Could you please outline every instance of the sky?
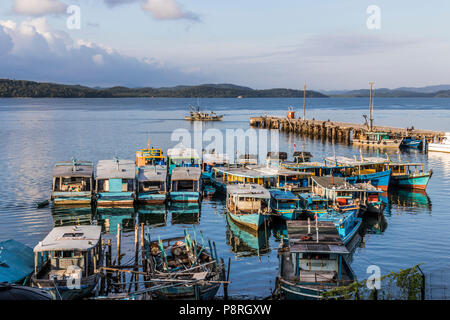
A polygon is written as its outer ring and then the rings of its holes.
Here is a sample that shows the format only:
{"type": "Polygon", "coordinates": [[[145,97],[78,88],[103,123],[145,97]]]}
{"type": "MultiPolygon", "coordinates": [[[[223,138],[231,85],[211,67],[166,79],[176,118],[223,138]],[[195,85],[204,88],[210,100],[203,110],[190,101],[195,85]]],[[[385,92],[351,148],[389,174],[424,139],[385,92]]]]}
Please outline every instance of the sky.
{"type": "Polygon", "coordinates": [[[226,1],[210,0],[1,0],[0,5],[0,78],[32,80],[105,87],[119,85],[132,87],[186,85],[209,83],[231,83],[259,89],[272,88],[303,88],[304,82],[311,90],[338,90],[368,88],[370,80],[375,82],[375,88],[417,87],[450,83],[450,1],[444,0],[419,1],[415,0],[339,0],[282,0],[230,0],[226,1]]]}

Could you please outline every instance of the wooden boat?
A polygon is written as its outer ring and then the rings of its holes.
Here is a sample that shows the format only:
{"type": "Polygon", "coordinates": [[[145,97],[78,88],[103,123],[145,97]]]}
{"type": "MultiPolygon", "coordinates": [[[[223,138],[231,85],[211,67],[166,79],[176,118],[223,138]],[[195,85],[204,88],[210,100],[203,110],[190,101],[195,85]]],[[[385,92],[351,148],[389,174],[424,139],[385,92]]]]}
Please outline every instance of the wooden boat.
{"type": "Polygon", "coordinates": [[[352,185],[354,187],[360,189],[359,194],[360,200],[361,198],[360,204],[360,208],[361,214],[368,213],[382,214],[386,208],[387,202],[383,200],[383,191],[375,187],[369,183],[357,183],[352,185]]]}
{"type": "Polygon", "coordinates": [[[291,192],[286,190],[286,191],[282,190],[272,189],[269,190],[271,197],[270,203],[272,211],[272,216],[286,220],[297,220],[300,216],[302,212],[299,202],[299,198],[291,192]]]}
{"type": "Polygon", "coordinates": [[[304,151],[295,151],[293,154],[294,162],[296,163],[300,163],[309,162],[310,160],[313,156],[310,152],[304,151]]]}
{"type": "Polygon", "coordinates": [[[202,176],[207,179],[211,179],[213,172],[213,168],[216,167],[225,167],[229,166],[230,161],[228,155],[226,154],[209,153],[207,154],[203,154],[202,165],[202,176]]]}
{"type": "Polygon", "coordinates": [[[260,185],[256,184],[236,184],[227,186],[227,196],[226,201],[227,207],[227,211],[231,219],[236,223],[242,226],[245,226],[254,230],[258,230],[264,222],[265,223],[270,217],[271,212],[270,203],[271,197],[269,191],[260,185]]]}
{"type": "Polygon", "coordinates": [[[212,182],[218,191],[225,192],[229,185],[245,183],[254,184],[258,184],[268,188],[276,185],[276,180],[277,176],[274,170],[270,170],[266,167],[254,166],[246,165],[248,166],[243,166],[235,167],[237,166],[218,167],[214,167],[213,170],[212,182]]]}
{"type": "Polygon", "coordinates": [[[195,300],[210,300],[214,298],[224,280],[224,267],[218,261],[217,253],[212,253],[211,246],[208,250],[205,246],[200,244],[188,234],[185,231],[185,237],[180,237],[154,241],[150,241],[150,280],[147,286],[153,289],[152,292],[158,299],[195,300]]]}
{"type": "Polygon", "coordinates": [[[444,137],[442,138],[440,142],[428,143],[428,151],[439,152],[443,152],[450,153],[450,132],[446,132],[444,137]]]}
{"type": "MultiPolygon", "coordinates": [[[[6,282],[12,284],[26,284],[34,270],[34,258],[33,249],[17,241],[10,239],[11,240],[0,241],[0,283],[6,282]]],[[[40,267],[40,261],[38,261],[38,267],[40,267]]]]}
{"type": "Polygon", "coordinates": [[[113,160],[100,160],[97,165],[96,182],[96,196],[97,206],[132,206],[136,197],[136,166],[134,160],[124,160],[116,158],[113,160]]]}
{"type": "Polygon", "coordinates": [[[201,159],[198,154],[198,152],[194,149],[181,146],[176,148],[168,149],[167,154],[167,159],[168,171],[170,175],[175,167],[201,167],[201,159]]]}
{"type": "Polygon", "coordinates": [[[353,139],[352,142],[355,145],[378,148],[399,148],[402,142],[402,138],[398,137],[395,137],[388,133],[384,132],[367,132],[361,135],[359,139],[353,139]]]}
{"type": "Polygon", "coordinates": [[[421,147],[423,141],[420,139],[414,136],[406,136],[405,138],[404,136],[400,145],[401,148],[416,148],[416,149],[421,147]]]}
{"type": "Polygon", "coordinates": [[[161,165],[165,165],[165,157],[163,154],[162,150],[159,148],[155,148],[151,147],[149,139],[147,143],[147,148],[141,149],[138,151],[136,151],[136,166],[139,167],[148,166],[161,165]]]}
{"type": "Polygon", "coordinates": [[[300,193],[298,195],[299,201],[299,205],[302,210],[302,216],[305,218],[315,219],[316,217],[327,213],[330,209],[328,206],[328,199],[312,193],[300,193]]]}
{"type": "Polygon", "coordinates": [[[70,161],[57,162],[53,170],[53,179],[51,200],[52,198],[54,205],[86,204],[90,205],[93,197],[94,184],[93,163],[89,161],[79,161],[74,159],[70,161]]]}
{"type": "Polygon", "coordinates": [[[138,167],[138,175],[137,202],[144,204],[163,204],[166,202],[167,192],[167,165],[148,165],[146,166],[138,167]]]}
{"type": "Polygon", "coordinates": [[[361,183],[368,182],[374,186],[384,191],[388,191],[391,174],[391,170],[385,166],[391,161],[388,159],[377,157],[363,157],[359,160],[341,156],[339,157],[329,157],[325,158],[325,162],[330,165],[335,164],[338,168],[341,167],[339,171],[335,170],[333,175],[345,177],[348,182],[353,183],[361,183]]]}
{"type": "Polygon", "coordinates": [[[46,291],[35,288],[31,288],[31,287],[12,284],[5,282],[0,282],[0,299],[4,304],[6,300],[7,301],[11,301],[42,300],[52,300],[51,295],[46,291]]]}
{"type": "Polygon", "coordinates": [[[218,115],[214,112],[208,112],[210,113],[203,112],[202,113],[198,107],[196,111],[191,105],[190,107],[190,112],[189,116],[184,116],[185,120],[194,121],[220,121],[223,119],[224,115],[218,115]]]}
{"type": "Polygon", "coordinates": [[[390,184],[396,187],[403,188],[412,189],[416,189],[425,190],[431,177],[433,173],[431,169],[428,171],[423,171],[423,163],[409,163],[395,162],[391,162],[386,165],[391,171],[390,184]]]}
{"type": "Polygon", "coordinates": [[[172,172],[170,176],[170,191],[169,196],[171,202],[201,202],[202,191],[201,169],[197,167],[175,167],[172,172]]]}
{"type": "MultiPolygon", "coordinates": [[[[332,222],[324,222],[320,221],[311,225],[306,221],[286,221],[289,241],[282,241],[282,247],[278,250],[279,264],[279,273],[277,277],[277,283],[282,296],[286,299],[293,300],[313,299],[316,300],[323,299],[324,293],[340,286],[345,286],[350,284],[357,278],[346,259],[349,253],[332,222]]],[[[341,298],[338,296],[332,298],[341,298]]]]}
{"type": "Polygon", "coordinates": [[[68,300],[81,298],[90,295],[98,283],[99,275],[98,268],[102,266],[103,256],[101,241],[101,226],[67,226],[54,228],[34,249],[35,257],[35,270],[31,280],[31,285],[50,292],[54,299],[68,300]],[[40,258],[48,256],[48,261],[39,267],[40,258]]]}

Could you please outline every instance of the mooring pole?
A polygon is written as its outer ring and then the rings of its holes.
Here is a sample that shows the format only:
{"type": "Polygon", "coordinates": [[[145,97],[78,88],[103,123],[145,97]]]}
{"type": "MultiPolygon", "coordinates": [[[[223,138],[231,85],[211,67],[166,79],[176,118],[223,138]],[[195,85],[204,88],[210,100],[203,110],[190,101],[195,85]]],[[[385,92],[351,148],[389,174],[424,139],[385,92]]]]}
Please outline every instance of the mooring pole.
{"type": "Polygon", "coordinates": [[[370,125],[369,130],[372,131],[373,129],[373,86],[374,82],[369,82],[370,86],[370,106],[369,121],[370,125]]]}

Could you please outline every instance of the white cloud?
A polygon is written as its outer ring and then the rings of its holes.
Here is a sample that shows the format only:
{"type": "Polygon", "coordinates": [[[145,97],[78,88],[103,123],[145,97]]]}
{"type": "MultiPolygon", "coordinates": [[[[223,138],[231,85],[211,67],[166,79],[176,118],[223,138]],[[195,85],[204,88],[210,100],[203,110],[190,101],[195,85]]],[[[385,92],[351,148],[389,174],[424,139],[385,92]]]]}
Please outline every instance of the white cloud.
{"type": "Polygon", "coordinates": [[[197,21],[199,21],[199,17],[194,13],[189,11],[185,11],[180,4],[178,4],[176,0],[143,0],[141,6],[144,11],[151,13],[152,17],[159,20],[187,19],[197,21]]]}
{"type": "Polygon", "coordinates": [[[34,16],[42,16],[48,14],[58,14],[65,13],[67,5],[58,0],[14,0],[13,11],[14,13],[23,15],[34,16]]]}
{"type": "Polygon", "coordinates": [[[104,45],[80,39],[73,39],[65,32],[53,29],[47,22],[45,18],[37,18],[33,19],[29,18],[19,23],[9,20],[0,22],[0,69],[4,78],[8,78],[78,84],[108,86],[122,85],[129,86],[164,86],[182,83],[194,83],[202,81],[194,75],[188,75],[170,67],[153,62],[153,57],[147,57],[140,59],[123,55],[116,50],[104,45]],[[98,66],[103,66],[102,72],[98,72],[98,66]]]}

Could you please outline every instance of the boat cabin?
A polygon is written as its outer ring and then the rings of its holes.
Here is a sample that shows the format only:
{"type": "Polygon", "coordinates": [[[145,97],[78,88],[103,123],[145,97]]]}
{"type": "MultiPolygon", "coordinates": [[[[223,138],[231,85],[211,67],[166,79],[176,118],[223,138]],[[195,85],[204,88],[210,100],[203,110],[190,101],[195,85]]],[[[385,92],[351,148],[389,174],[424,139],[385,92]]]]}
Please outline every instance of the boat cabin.
{"type": "Polygon", "coordinates": [[[221,167],[228,166],[230,162],[229,158],[230,157],[226,154],[208,153],[210,154],[203,154],[202,167],[202,171],[209,176],[211,176],[214,167],[221,167]]]}
{"type": "Polygon", "coordinates": [[[173,202],[196,202],[200,201],[201,193],[201,169],[198,167],[174,167],[170,177],[170,200],[173,202]]]}
{"type": "Polygon", "coordinates": [[[166,199],[167,187],[167,165],[153,165],[151,166],[138,167],[138,194],[137,198],[138,202],[150,204],[160,204],[164,203],[166,199]]]}
{"type": "Polygon", "coordinates": [[[136,166],[139,167],[153,165],[165,165],[165,156],[163,155],[163,151],[159,148],[155,148],[151,147],[150,142],[151,141],[148,141],[148,145],[146,149],[141,149],[138,151],[136,151],[136,166]]]}
{"type": "Polygon", "coordinates": [[[52,194],[51,197],[55,205],[56,204],[91,204],[92,199],[94,181],[93,168],[93,163],[89,161],[79,161],[75,159],[71,161],[57,162],[53,170],[52,194]]]}
{"type": "Polygon", "coordinates": [[[269,190],[271,197],[271,205],[272,211],[274,215],[282,218],[288,220],[293,220],[297,219],[300,215],[301,211],[299,203],[299,198],[291,192],[286,190],[286,191],[282,190],[272,189],[269,190]]]}
{"type": "Polygon", "coordinates": [[[167,163],[169,171],[170,175],[175,167],[201,167],[201,159],[198,154],[198,153],[195,149],[183,147],[168,149],[167,154],[167,163]]]}
{"type": "Polygon", "coordinates": [[[57,297],[60,295],[62,299],[73,298],[86,295],[90,293],[97,283],[98,279],[98,268],[101,267],[102,256],[101,237],[101,226],[66,226],[53,228],[49,234],[40,242],[34,247],[35,261],[35,271],[31,279],[32,285],[41,289],[48,290],[57,297]],[[39,267],[40,260],[46,257],[48,258],[46,262],[39,267]],[[67,284],[72,283],[71,278],[75,287],[72,288],[67,284]]]}
{"type": "Polygon", "coordinates": [[[379,172],[385,171],[385,164],[389,163],[389,159],[382,158],[378,157],[367,157],[357,160],[356,157],[352,158],[341,156],[336,157],[329,157],[325,158],[325,163],[328,165],[334,165],[340,168],[339,172],[343,176],[350,176],[371,174],[379,172]]]}
{"type": "Polygon", "coordinates": [[[249,166],[233,167],[214,167],[213,170],[214,171],[212,179],[214,184],[219,186],[220,188],[225,189],[227,185],[232,184],[248,183],[253,184],[258,184],[268,188],[272,186],[276,186],[277,177],[273,170],[270,170],[269,168],[258,166],[249,166]]]}
{"type": "Polygon", "coordinates": [[[97,205],[101,206],[104,205],[132,205],[136,196],[136,166],[134,160],[125,160],[116,158],[113,160],[100,160],[97,165],[96,184],[96,189],[97,205]]]}

